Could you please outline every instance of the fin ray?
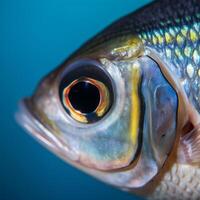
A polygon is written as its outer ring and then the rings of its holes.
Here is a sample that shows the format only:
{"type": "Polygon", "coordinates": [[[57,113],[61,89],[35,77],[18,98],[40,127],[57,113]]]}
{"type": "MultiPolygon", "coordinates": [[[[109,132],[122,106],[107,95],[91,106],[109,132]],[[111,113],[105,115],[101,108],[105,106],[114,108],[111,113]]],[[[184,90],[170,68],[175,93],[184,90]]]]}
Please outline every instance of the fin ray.
{"type": "Polygon", "coordinates": [[[196,165],[200,165],[200,124],[195,127],[194,128],[193,130],[181,137],[180,144],[178,150],[177,156],[180,163],[191,164],[196,165]]]}

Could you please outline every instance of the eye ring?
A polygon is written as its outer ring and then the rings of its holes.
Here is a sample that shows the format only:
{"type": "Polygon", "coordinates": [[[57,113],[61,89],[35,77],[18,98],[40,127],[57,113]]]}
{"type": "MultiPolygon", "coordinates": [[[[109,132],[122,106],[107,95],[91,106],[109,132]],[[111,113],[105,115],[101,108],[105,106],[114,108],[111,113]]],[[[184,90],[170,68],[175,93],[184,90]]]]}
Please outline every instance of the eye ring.
{"type": "Polygon", "coordinates": [[[74,62],[70,64],[66,68],[61,75],[59,87],[59,94],[61,103],[64,109],[69,116],[70,117],[79,123],[85,124],[89,124],[97,122],[101,119],[108,113],[115,103],[115,98],[113,81],[108,72],[103,68],[99,62],[92,60],[80,60],[74,62]],[[93,93],[87,97],[87,89],[83,88],[87,85],[89,87],[88,91],[93,89],[93,93]],[[89,105],[84,104],[87,100],[89,105]],[[82,93],[82,97],[80,94],[78,93],[82,93]],[[83,103],[85,107],[83,107],[83,103]],[[92,102],[92,104],[89,103],[92,102]]]}

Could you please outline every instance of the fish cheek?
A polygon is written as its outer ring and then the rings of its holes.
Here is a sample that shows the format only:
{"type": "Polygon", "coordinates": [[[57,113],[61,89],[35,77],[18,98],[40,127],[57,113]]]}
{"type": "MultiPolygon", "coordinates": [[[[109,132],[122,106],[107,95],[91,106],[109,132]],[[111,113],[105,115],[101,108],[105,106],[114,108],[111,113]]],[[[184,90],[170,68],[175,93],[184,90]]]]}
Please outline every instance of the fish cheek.
{"type": "Polygon", "coordinates": [[[177,121],[178,101],[178,97],[176,92],[170,84],[162,73],[160,69],[158,64],[153,60],[147,57],[142,57],[144,58],[140,58],[141,65],[143,70],[143,76],[142,87],[141,89],[144,102],[144,126],[143,137],[147,145],[151,146],[150,150],[154,156],[159,165],[162,166],[167,158],[173,147],[177,132],[177,121]]]}

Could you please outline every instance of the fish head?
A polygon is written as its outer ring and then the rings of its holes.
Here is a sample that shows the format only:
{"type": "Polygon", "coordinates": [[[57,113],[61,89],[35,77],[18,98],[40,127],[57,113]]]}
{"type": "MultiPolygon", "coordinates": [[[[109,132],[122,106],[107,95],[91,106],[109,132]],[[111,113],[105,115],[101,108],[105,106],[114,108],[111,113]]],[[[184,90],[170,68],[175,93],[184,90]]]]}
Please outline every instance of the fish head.
{"type": "Polygon", "coordinates": [[[178,81],[174,77],[168,69],[167,62],[159,57],[153,49],[149,49],[140,39],[137,35],[129,35],[102,42],[98,45],[94,45],[96,39],[88,42],[59,67],[45,77],[40,83],[32,96],[24,99],[20,102],[19,111],[17,115],[17,119],[21,125],[51,151],[72,165],[111,185],[124,189],[137,188],[142,187],[154,178],[160,171],[175,147],[176,141],[179,136],[179,131],[187,119],[186,106],[184,95],[178,81]]]}

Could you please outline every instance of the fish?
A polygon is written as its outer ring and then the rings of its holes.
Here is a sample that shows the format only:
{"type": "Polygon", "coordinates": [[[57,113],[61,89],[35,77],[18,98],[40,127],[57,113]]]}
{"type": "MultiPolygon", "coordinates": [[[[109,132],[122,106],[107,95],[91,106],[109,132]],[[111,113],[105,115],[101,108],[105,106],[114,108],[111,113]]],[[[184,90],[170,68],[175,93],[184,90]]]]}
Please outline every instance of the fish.
{"type": "Polygon", "coordinates": [[[71,165],[100,180],[119,189],[136,194],[148,199],[175,199],[179,200],[194,199],[200,199],[200,4],[199,0],[178,1],[168,0],[160,0],[152,2],[115,22],[85,43],[58,67],[43,78],[31,97],[27,97],[20,101],[18,111],[16,115],[18,122],[35,138],[48,149],[71,165]]]}

